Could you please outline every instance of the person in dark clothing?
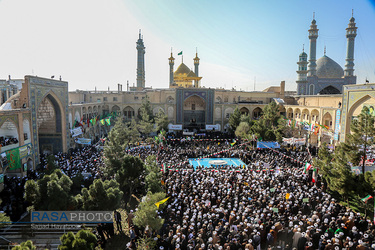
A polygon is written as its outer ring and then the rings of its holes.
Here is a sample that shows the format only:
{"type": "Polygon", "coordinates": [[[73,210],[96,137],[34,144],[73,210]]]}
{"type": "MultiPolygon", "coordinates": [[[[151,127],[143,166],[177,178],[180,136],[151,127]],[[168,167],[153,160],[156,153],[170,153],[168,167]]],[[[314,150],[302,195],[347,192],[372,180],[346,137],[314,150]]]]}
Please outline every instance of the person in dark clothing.
{"type": "Polygon", "coordinates": [[[122,221],[120,212],[116,210],[115,209],[114,215],[116,223],[117,229],[118,231],[122,232],[122,228],[121,221],[122,221]]]}

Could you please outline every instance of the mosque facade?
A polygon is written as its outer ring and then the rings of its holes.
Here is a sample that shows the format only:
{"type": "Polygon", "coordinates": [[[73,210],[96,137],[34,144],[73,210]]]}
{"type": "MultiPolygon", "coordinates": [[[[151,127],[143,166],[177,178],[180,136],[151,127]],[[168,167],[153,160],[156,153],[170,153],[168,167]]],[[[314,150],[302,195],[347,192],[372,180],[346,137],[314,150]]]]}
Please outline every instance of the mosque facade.
{"type": "Polygon", "coordinates": [[[309,55],[309,60],[307,53],[303,51],[299,56],[297,75],[298,75],[297,82],[297,95],[320,95],[343,94],[343,85],[349,85],[356,84],[356,77],[354,74],[354,44],[357,33],[357,29],[354,17],[351,17],[348,26],[346,29],[347,47],[345,70],[336,62],[326,55],[326,49],[324,49],[324,55],[316,61],[316,47],[318,36],[318,30],[316,20],[313,19],[310,26],[309,33],[310,46],[309,55]]]}
{"type": "MultiPolygon", "coordinates": [[[[145,78],[145,47],[141,33],[136,43],[137,55],[137,85],[123,90],[120,83],[117,90],[100,91],[96,90],[79,90],[68,92],[68,82],[53,79],[30,76],[16,80],[0,80],[1,93],[0,122],[0,142],[11,140],[15,143],[1,145],[0,152],[2,168],[8,174],[24,174],[39,164],[40,154],[44,153],[67,152],[69,148],[96,140],[106,135],[114,125],[109,122],[98,122],[97,118],[115,114],[127,122],[138,118],[143,100],[148,97],[154,116],[161,110],[168,116],[170,132],[183,132],[228,131],[230,116],[237,107],[242,114],[247,114],[253,119],[258,119],[262,114],[264,107],[275,100],[279,105],[281,115],[298,123],[313,123],[326,126],[330,129],[307,134],[306,143],[317,145],[326,142],[332,145],[345,140],[345,135],[350,132],[350,121],[358,115],[364,105],[371,105],[375,108],[375,84],[357,85],[354,73],[354,40],[356,33],[355,19],[351,17],[347,31],[348,46],[345,70],[326,55],[316,61],[316,40],[318,36],[316,21],[312,21],[309,32],[310,42],[310,59],[304,51],[300,56],[297,85],[297,92],[285,92],[285,82],[281,81],[279,86],[273,86],[261,91],[238,91],[234,89],[212,88],[201,87],[202,74],[199,70],[200,59],[197,52],[191,62],[194,67],[190,68],[183,62],[174,70],[175,59],[172,53],[169,58],[169,87],[164,89],[147,88],[145,78]],[[17,167],[10,167],[9,159],[15,160],[17,167]],[[18,156],[10,159],[10,155],[18,156]]],[[[304,137],[303,131],[299,130],[297,137],[304,137]]]]}

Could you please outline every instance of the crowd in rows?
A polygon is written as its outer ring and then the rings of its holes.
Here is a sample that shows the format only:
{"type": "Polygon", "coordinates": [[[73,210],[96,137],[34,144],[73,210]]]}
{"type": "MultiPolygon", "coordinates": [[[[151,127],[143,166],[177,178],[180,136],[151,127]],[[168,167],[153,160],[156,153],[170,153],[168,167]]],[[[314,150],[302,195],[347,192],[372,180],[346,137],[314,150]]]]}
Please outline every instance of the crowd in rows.
{"type": "MultiPolygon", "coordinates": [[[[311,180],[311,175],[302,173],[301,168],[290,168],[285,164],[279,163],[277,167],[284,168],[283,171],[257,171],[251,168],[232,171],[222,171],[201,169],[196,171],[185,170],[168,172],[164,179],[166,186],[167,197],[171,197],[166,208],[159,212],[166,222],[160,232],[162,236],[158,241],[158,248],[163,249],[267,249],[271,248],[284,249],[375,249],[375,228],[372,223],[361,215],[341,205],[330,195],[324,192],[324,185],[319,179],[315,184],[311,180]]],[[[263,159],[269,157],[270,151],[257,151],[257,158],[263,159]]]]}
{"type": "MultiPolygon", "coordinates": [[[[319,177],[313,183],[311,173],[303,173],[303,164],[311,159],[311,154],[316,155],[314,150],[283,149],[273,150],[269,149],[252,150],[244,146],[228,151],[231,157],[239,157],[248,164],[248,168],[227,169],[223,170],[203,168],[194,170],[187,168],[173,169],[176,171],[167,171],[163,177],[168,198],[167,207],[157,213],[166,221],[155,239],[158,249],[194,249],[199,250],[218,249],[295,249],[300,250],[311,249],[375,249],[375,226],[369,219],[339,204],[331,195],[326,192],[326,186],[319,177]],[[270,168],[263,168],[266,164],[270,168]]],[[[179,142],[175,150],[184,153],[194,151],[194,147],[184,147],[183,143],[179,142]]],[[[136,239],[142,232],[135,234],[136,230],[131,229],[133,242],[128,244],[128,248],[134,248],[136,239]]],[[[196,148],[197,154],[202,154],[201,150],[196,148]]]]}

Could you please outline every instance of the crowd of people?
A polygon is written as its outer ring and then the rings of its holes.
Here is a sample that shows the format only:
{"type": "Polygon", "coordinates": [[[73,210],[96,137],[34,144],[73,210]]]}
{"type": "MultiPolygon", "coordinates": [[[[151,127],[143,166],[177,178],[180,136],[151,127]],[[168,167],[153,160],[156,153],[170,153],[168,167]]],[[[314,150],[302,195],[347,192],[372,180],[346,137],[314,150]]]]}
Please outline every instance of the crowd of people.
{"type": "MultiPolygon", "coordinates": [[[[326,185],[319,177],[312,183],[312,173],[303,173],[303,166],[306,161],[311,161],[312,154],[316,155],[316,150],[282,149],[250,149],[245,144],[217,155],[219,157],[232,157],[239,158],[247,164],[246,168],[230,168],[225,169],[203,168],[193,170],[191,166],[183,164],[167,171],[163,177],[168,201],[166,208],[157,213],[166,221],[155,239],[158,249],[216,249],[298,249],[375,249],[375,226],[369,219],[338,203],[326,190],[326,185]]],[[[162,150],[160,159],[162,163],[172,158],[172,162],[185,162],[188,157],[200,157],[209,153],[209,147],[219,151],[223,150],[217,142],[198,141],[197,145],[191,142],[177,141],[162,150]],[[175,154],[168,158],[168,152],[179,152],[182,156],[175,154]]],[[[137,237],[144,233],[132,227],[132,242],[128,244],[128,248],[134,248],[137,237]]]]}
{"type": "Polygon", "coordinates": [[[5,137],[1,136],[0,139],[0,149],[3,146],[7,146],[12,144],[16,144],[18,143],[18,139],[15,137],[5,137]]]}
{"type": "Polygon", "coordinates": [[[167,196],[171,197],[166,208],[159,213],[166,220],[160,233],[161,237],[157,241],[158,249],[331,249],[375,249],[375,228],[372,223],[361,215],[341,205],[326,192],[320,179],[315,183],[311,182],[311,176],[302,173],[301,169],[284,167],[283,171],[258,171],[252,168],[233,171],[228,170],[222,171],[201,169],[196,171],[183,170],[179,171],[170,171],[164,178],[167,196]]]}
{"type": "Polygon", "coordinates": [[[68,153],[57,153],[55,156],[56,162],[58,166],[62,171],[65,174],[71,178],[75,177],[76,175],[81,174],[86,178],[95,179],[99,179],[103,177],[103,170],[104,164],[102,156],[102,152],[98,150],[95,146],[85,146],[87,147],[73,149],[68,153]]]}
{"type": "MultiPolygon", "coordinates": [[[[307,150],[303,148],[255,149],[250,147],[251,142],[229,139],[212,138],[208,139],[167,139],[160,148],[153,146],[129,148],[128,153],[144,160],[150,155],[157,155],[158,164],[164,167],[163,183],[168,200],[164,209],[158,211],[159,216],[165,220],[161,230],[153,233],[158,249],[192,249],[196,250],[245,249],[325,249],[375,249],[375,226],[369,219],[339,204],[326,190],[326,185],[319,177],[313,183],[311,173],[303,173],[303,164],[310,161],[317,153],[315,149],[307,150]],[[194,169],[189,163],[189,158],[201,158],[206,156],[222,158],[238,158],[245,163],[247,167],[229,166],[220,169],[203,167],[194,169]]],[[[103,153],[92,146],[71,150],[67,153],[59,153],[55,155],[56,165],[67,175],[72,178],[80,174],[91,180],[103,177],[103,153]]],[[[38,180],[41,176],[37,172],[28,171],[28,176],[21,178],[5,178],[4,183],[6,187],[1,195],[3,210],[15,219],[28,207],[23,201],[24,185],[28,179],[38,180]]],[[[145,235],[145,231],[129,222],[129,232],[132,241],[126,246],[130,249],[135,249],[137,239],[145,235]]],[[[99,224],[98,231],[103,239],[107,230],[113,236],[113,232],[99,224]]],[[[43,156],[41,162],[42,167],[47,167],[47,158],[43,156]]]]}

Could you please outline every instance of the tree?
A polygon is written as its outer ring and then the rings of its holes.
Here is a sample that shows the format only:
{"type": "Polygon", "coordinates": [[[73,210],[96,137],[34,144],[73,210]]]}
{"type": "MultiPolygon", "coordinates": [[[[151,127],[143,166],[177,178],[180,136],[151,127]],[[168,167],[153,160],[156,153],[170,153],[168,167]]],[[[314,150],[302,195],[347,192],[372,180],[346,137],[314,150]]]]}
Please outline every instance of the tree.
{"type": "Polygon", "coordinates": [[[140,135],[139,131],[138,130],[138,125],[135,119],[132,119],[129,125],[128,135],[131,143],[135,143],[135,142],[139,141],[140,135]]]}
{"type": "Polygon", "coordinates": [[[124,192],[125,202],[129,200],[134,191],[138,189],[143,191],[142,187],[142,183],[144,180],[144,171],[145,169],[143,161],[138,157],[130,156],[131,155],[126,155],[121,162],[120,168],[116,171],[116,175],[115,177],[120,186],[120,189],[124,192]]]}
{"type": "Polygon", "coordinates": [[[160,168],[157,164],[155,155],[151,155],[146,158],[145,163],[146,174],[145,181],[147,191],[154,193],[162,191],[161,183],[161,179],[162,175],[160,169],[160,168]]]}
{"type": "Polygon", "coordinates": [[[282,118],[279,114],[279,107],[276,102],[272,102],[264,107],[263,114],[259,120],[255,121],[254,125],[251,128],[251,132],[255,134],[258,138],[262,138],[265,141],[273,141],[277,140],[278,142],[282,142],[282,135],[283,128],[285,123],[282,118]]]}
{"type": "Polygon", "coordinates": [[[140,114],[139,129],[142,134],[148,136],[154,129],[154,119],[150,103],[148,96],[146,96],[146,98],[142,101],[142,105],[140,109],[140,114]]]}
{"type": "Polygon", "coordinates": [[[61,170],[56,169],[51,175],[46,175],[41,179],[36,182],[33,180],[26,181],[24,198],[33,205],[35,209],[44,210],[64,210],[71,209],[75,207],[75,201],[71,193],[71,187],[73,183],[68,176],[62,174],[61,170]]]}
{"type": "Polygon", "coordinates": [[[168,116],[166,115],[162,109],[160,109],[155,118],[155,123],[156,125],[157,131],[161,131],[164,130],[164,131],[168,130],[168,126],[169,122],[168,116]]]}
{"type": "Polygon", "coordinates": [[[241,138],[248,138],[248,136],[250,129],[250,125],[246,122],[241,122],[237,128],[235,132],[236,137],[241,138]]]}
{"type": "Polygon", "coordinates": [[[357,166],[362,159],[362,173],[365,174],[365,163],[366,159],[367,149],[374,144],[375,130],[375,118],[370,112],[369,108],[366,106],[364,106],[360,114],[358,115],[358,119],[354,119],[351,124],[350,129],[351,129],[351,133],[347,135],[347,137],[343,145],[344,150],[346,150],[348,154],[350,162],[357,166]]]}
{"type": "Polygon", "coordinates": [[[31,240],[27,240],[26,242],[23,242],[19,245],[12,248],[12,250],[36,250],[36,247],[31,240]]]}
{"type": "Polygon", "coordinates": [[[230,115],[229,120],[230,130],[234,133],[239,125],[241,121],[241,114],[238,108],[239,107],[236,107],[233,113],[230,115]]]}
{"type": "Polygon", "coordinates": [[[11,223],[10,217],[5,215],[4,213],[0,213],[0,228],[7,226],[8,224],[12,224],[11,223]]]}
{"type": "Polygon", "coordinates": [[[120,206],[123,195],[123,193],[119,188],[119,184],[114,180],[107,180],[103,181],[97,178],[89,188],[83,188],[80,195],[76,195],[77,203],[81,205],[83,210],[94,211],[104,211],[113,210],[119,208],[120,206]]]}
{"type": "Polygon", "coordinates": [[[318,153],[318,157],[314,160],[313,165],[317,167],[322,175],[323,179],[330,185],[331,179],[333,177],[332,172],[333,168],[333,164],[332,162],[334,158],[334,156],[329,150],[326,143],[324,143],[319,149],[318,153]]]}
{"type": "MultiPolygon", "coordinates": [[[[158,209],[156,205],[154,204],[156,203],[164,199],[165,199],[165,193],[160,192],[154,194],[148,193],[144,200],[139,204],[138,209],[134,214],[135,216],[133,221],[136,226],[140,227],[144,227],[148,226],[151,232],[154,231],[154,232],[160,230],[164,222],[164,219],[160,218],[157,214],[158,209]]],[[[160,205],[159,209],[162,210],[162,208],[167,204],[165,203],[164,203],[160,205]]]]}
{"type": "Polygon", "coordinates": [[[105,167],[103,170],[107,178],[113,177],[116,172],[121,168],[124,157],[127,155],[126,151],[130,143],[137,138],[138,134],[135,131],[133,121],[130,125],[130,130],[127,125],[122,122],[122,120],[118,119],[113,127],[109,133],[108,138],[106,141],[104,148],[104,159],[105,167]]]}
{"type": "Polygon", "coordinates": [[[347,204],[349,207],[349,195],[353,188],[355,184],[353,174],[350,166],[348,160],[347,151],[346,153],[345,148],[340,145],[340,146],[336,148],[335,153],[335,157],[333,160],[333,164],[331,173],[333,177],[330,177],[330,189],[338,192],[342,196],[343,200],[347,200],[347,204]]]}
{"type": "Polygon", "coordinates": [[[54,170],[58,169],[55,163],[56,159],[54,155],[50,154],[52,155],[47,156],[47,164],[45,172],[46,174],[50,174],[54,172],[54,170]]]}
{"type": "Polygon", "coordinates": [[[81,229],[75,236],[73,232],[69,232],[60,237],[61,243],[62,244],[58,247],[59,249],[60,250],[93,250],[97,244],[97,239],[95,235],[89,230],[87,230],[81,229]]]}
{"type": "Polygon", "coordinates": [[[249,114],[242,114],[240,120],[240,124],[241,122],[245,122],[247,123],[251,126],[254,122],[251,118],[249,114]]]}

